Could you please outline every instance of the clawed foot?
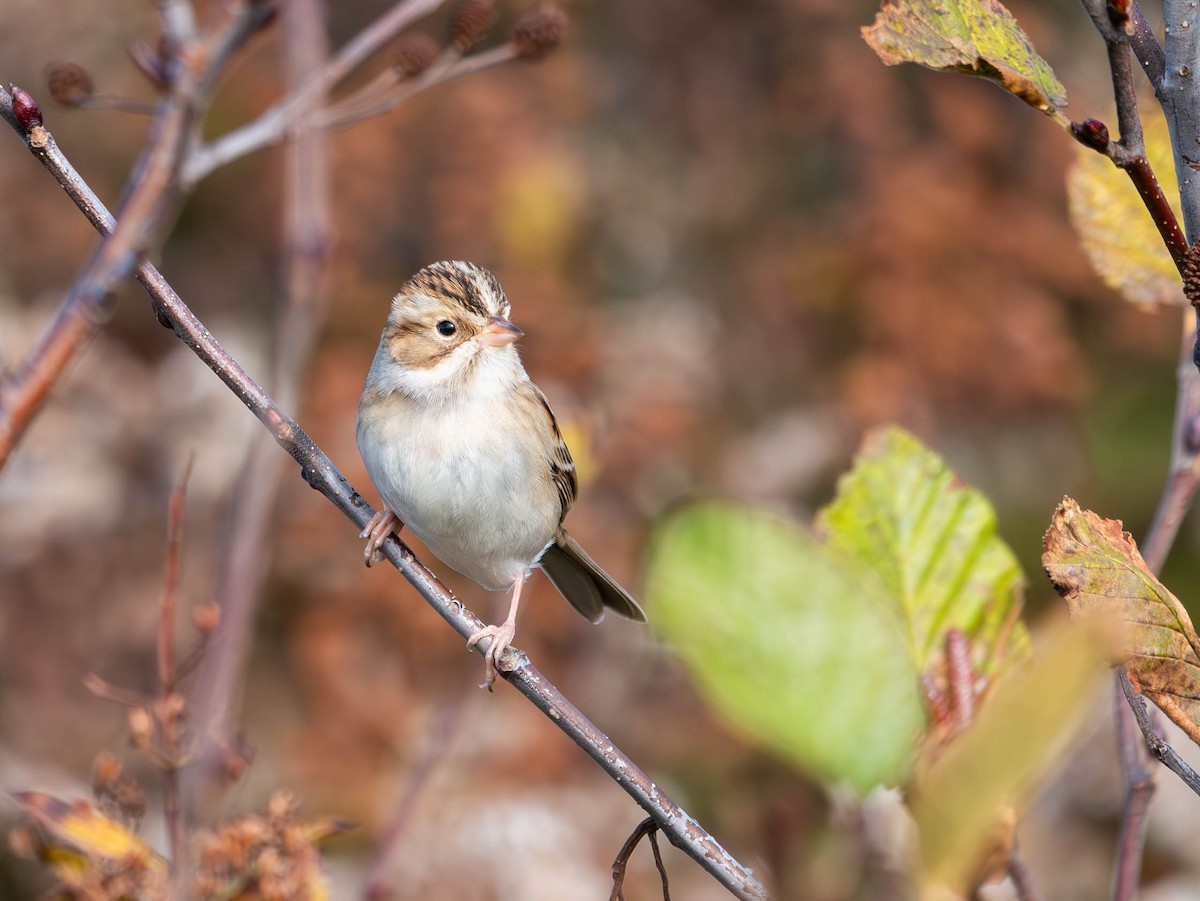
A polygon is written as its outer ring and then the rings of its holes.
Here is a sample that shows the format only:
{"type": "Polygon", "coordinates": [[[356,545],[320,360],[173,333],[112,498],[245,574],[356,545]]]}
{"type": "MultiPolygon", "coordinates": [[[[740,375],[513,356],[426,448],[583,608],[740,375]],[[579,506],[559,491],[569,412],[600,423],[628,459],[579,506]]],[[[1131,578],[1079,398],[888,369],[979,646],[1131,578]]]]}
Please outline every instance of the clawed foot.
{"type": "Polygon", "coordinates": [[[398,532],[403,525],[397,517],[389,510],[383,510],[375,513],[361,533],[359,537],[368,541],[364,550],[364,562],[367,567],[371,567],[382,559],[381,548],[390,535],[398,532]]]}
{"type": "Polygon", "coordinates": [[[485,688],[490,692],[497,677],[497,662],[506,649],[510,646],[515,634],[515,622],[508,620],[499,625],[489,625],[474,633],[467,641],[467,647],[472,648],[480,641],[487,637],[491,637],[491,643],[483,654],[485,662],[485,681],[480,684],[480,688],[485,688]]]}

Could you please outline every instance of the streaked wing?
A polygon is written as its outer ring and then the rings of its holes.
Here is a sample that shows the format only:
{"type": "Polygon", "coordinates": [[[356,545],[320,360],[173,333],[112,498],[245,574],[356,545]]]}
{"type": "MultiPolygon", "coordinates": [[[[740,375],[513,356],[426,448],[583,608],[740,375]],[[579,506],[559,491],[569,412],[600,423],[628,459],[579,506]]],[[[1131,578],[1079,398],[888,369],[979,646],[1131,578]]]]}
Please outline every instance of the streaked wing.
{"type": "Polygon", "coordinates": [[[574,462],[562,436],[555,417],[543,393],[534,386],[534,390],[546,416],[552,439],[548,462],[553,482],[557,490],[560,506],[559,522],[561,522],[573,505],[577,495],[578,485],[574,462]]]}

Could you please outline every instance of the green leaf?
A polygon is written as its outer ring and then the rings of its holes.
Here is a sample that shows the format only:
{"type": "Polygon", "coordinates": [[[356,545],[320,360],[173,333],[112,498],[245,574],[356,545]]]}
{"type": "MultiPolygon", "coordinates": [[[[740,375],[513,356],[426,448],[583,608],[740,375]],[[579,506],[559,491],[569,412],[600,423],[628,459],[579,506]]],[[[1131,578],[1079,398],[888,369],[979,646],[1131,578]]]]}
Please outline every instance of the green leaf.
{"type": "Polygon", "coordinates": [[[1072,619],[1096,621],[1109,628],[1116,626],[1115,661],[1125,665],[1131,682],[1138,691],[1153,701],[1196,742],[1200,744],[1200,640],[1183,604],[1150,572],[1130,534],[1123,531],[1120,521],[1105,519],[1090,511],[1082,510],[1074,500],[1065,497],[1056,509],[1050,529],[1046,532],[1043,564],[1058,593],[1066,600],[1072,619]]]}
{"type": "Polygon", "coordinates": [[[1025,580],[1014,554],[996,534],[995,514],[986,497],[963,484],[941,458],[904,430],[889,428],[869,434],[852,470],[840,479],[836,499],[818,515],[817,526],[831,546],[882,581],[886,593],[901,616],[916,669],[924,674],[942,645],[948,629],[960,629],[971,639],[975,665],[982,674],[992,674],[1026,650],[1029,637],[1019,620],[1025,580]]]}
{"type": "Polygon", "coordinates": [[[709,700],[719,712],[768,747],[807,770],[834,781],[846,781],[864,791],[880,783],[896,783],[906,775],[924,719],[917,677],[896,615],[878,583],[860,581],[854,567],[833,556],[787,520],[733,505],[707,504],[668,519],[655,536],[647,578],[647,594],[655,612],[654,621],[675,644],[709,700]]]}
{"type": "Polygon", "coordinates": [[[884,0],[874,24],[861,30],[863,37],[886,65],[913,62],[936,70],[960,72],[988,79],[1037,109],[1064,120],[1061,110],[1067,106],[1066,91],[1047,62],[1039,56],[1011,13],[996,0],[884,0]]]}
{"type": "MultiPolygon", "coordinates": [[[[1184,304],[1181,276],[1139,195],[1127,176],[1106,157],[1076,143],[1076,161],[1067,178],[1070,217],[1091,265],[1108,286],[1118,291],[1129,301],[1139,305],[1184,304]]],[[[1174,161],[1167,126],[1162,115],[1147,115],[1143,124],[1146,156],[1155,173],[1174,172],[1174,161]]],[[[1177,218],[1182,220],[1177,193],[1168,191],[1168,197],[1177,218]]]]}

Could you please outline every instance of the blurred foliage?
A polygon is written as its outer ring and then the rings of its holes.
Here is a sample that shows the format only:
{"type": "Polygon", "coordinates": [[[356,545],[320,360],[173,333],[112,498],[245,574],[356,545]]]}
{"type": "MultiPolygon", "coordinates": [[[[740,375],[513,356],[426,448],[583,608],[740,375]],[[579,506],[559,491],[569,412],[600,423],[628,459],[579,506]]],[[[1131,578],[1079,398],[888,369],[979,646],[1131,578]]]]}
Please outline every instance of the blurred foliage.
{"type": "Polygon", "coordinates": [[[1028,639],[1020,619],[1023,579],[1010,550],[994,534],[994,512],[981,494],[963,486],[943,462],[906,432],[890,428],[869,436],[852,470],[840,480],[838,497],[817,516],[821,539],[813,539],[788,521],[751,510],[711,504],[682,513],[664,523],[652,544],[647,577],[647,600],[658,613],[657,622],[721,713],[770,748],[832,782],[848,781],[860,791],[905,782],[926,720],[919,689],[922,679],[944,679],[941,649],[950,630],[960,631],[972,647],[973,667],[979,675],[996,676],[1026,649],[1028,639]]]}
{"type": "MultiPolygon", "coordinates": [[[[572,29],[561,51],[538,66],[511,66],[424,93],[388,116],[331,135],[334,225],[328,269],[333,308],[307,372],[298,418],[356,486],[370,496],[353,441],[354,410],[392,291],[421,264],[466,257],[495,270],[508,290],[530,372],[587,442],[590,477],[569,525],[599,561],[633,587],[645,534],[679,500],[711,494],[783,508],[803,521],[830,494],[866,428],[896,421],[917,434],[996,505],[1000,532],[1032,573],[1051,502],[1068,492],[1136,527],[1150,520],[1167,462],[1178,311],[1135,311],[1094,277],[1068,220],[1063,176],[1074,151],[1061,133],[987,85],[880,65],[858,32],[879,10],[875,0],[615,0],[567,3],[572,29]]],[[[312,810],[363,822],[361,856],[383,831],[443,707],[461,705],[466,726],[439,756],[445,777],[414,811],[394,878],[414,896],[493,897],[472,873],[519,880],[536,868],[543,898],[603,897],[612,856],[632,826],[628,802],[516,698],[476,698],[470,657],[398,577],[362,568],[353,530],[289,472],[260,561],[269,570],[241,716],[257,756],[235,805],[251,810],[284,783],[312,810]],[[587,820],[563,814],[586,803],[587,820]]],[[[199,453],[187,515],[182,594],[199,601],[213,592],[234,481],[256,427],[244,409],[154,319],[137,287],[119,291],[111,322],[38,421],[0,481],[0,764],[11,787],[84,781],[95,750],[111,741],[111,712],[80,688],[82,674],[96,669],[123,685],[152,685],[165,501],[188,453],[199,453]]],[[[735,853],[759,855],[777,897],[873,897],[861,874],[874,858],[855,830],[830,826],[836,800],[708,713],[676,655],[622,622],[591,629],[535,580],[517,643],[735,853]]],[[[279,309],[281,154],[272,150],[230,164],[198,187],[156,259],[174,286],[254,376],[265,379],[279,309]]],[[[95,242],[95,235],[14,136],[0,142],[0,357],[10,366],[31,345],[95,242]]],[[[98,94],[153,95],[126,55],[130,40],[157,41],[152,4],[18,4],[0,32],[5,79],[35,89],[49,61],[69,59],[87,68],[98,94]]],[[[1083,742],[1075,768],[1024,821],[1026,856],[1047,897],[1097,897],[1107,891],[1117,780],[1109,769],[1111,736],[1083,742]]],[[[1074,1],[1010,5],[1083,114],[1109,102],[1102,46],[1074,1]]],[[[36,90],[56,139],[107,202],[115,200],[149,126],[145,118],[108,110],[60,110],[36,90]]],[[[213,104],[213,131],[248,121],[277,97],[280,33],[269,31],[231,71],[213,104]]],[[[1200,826],[1151,831],[1155,874],[1200,885],[1193,854],[1168,843],[1200,826]]],[[[1186,603],[1200,584],[1190,522],[1164,576],[1186,603]]],[[[346,41],[386,4],[352,0],[329,6],[333,41],[346,41]]],[[[693,900],[725,897],[695,866],[668,851],[673,890],[693,900]]],[[[350,849],[334,872],[349,896],[362,869],[350,849]]],[[[498,602],[442,573],[481,615],[498,602]]],[[[658,875],[635,860],[632,884],[655,891],[658,875]]],[[[4,861],[3,892],[26,872],[4,861]]],[[[524,5],[501,3],[501,30],[524,5]]]]}

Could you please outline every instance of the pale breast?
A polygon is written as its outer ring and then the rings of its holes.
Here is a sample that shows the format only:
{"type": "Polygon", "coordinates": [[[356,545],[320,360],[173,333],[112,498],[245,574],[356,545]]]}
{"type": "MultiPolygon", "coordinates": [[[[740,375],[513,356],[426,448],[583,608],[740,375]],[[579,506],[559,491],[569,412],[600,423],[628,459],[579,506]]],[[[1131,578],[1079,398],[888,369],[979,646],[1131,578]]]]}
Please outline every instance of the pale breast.
{"type": "Polygon", "coordinates": [[[555,536],[559,521],[557,497],[539,441],[509,415],[502,397],[483,403],[431,406],[394,394],[363,404],[358,422],[358,443],[370,476],[385,503],[442,561],[490,590],[503,590],[532,565],[555,536]]]}

